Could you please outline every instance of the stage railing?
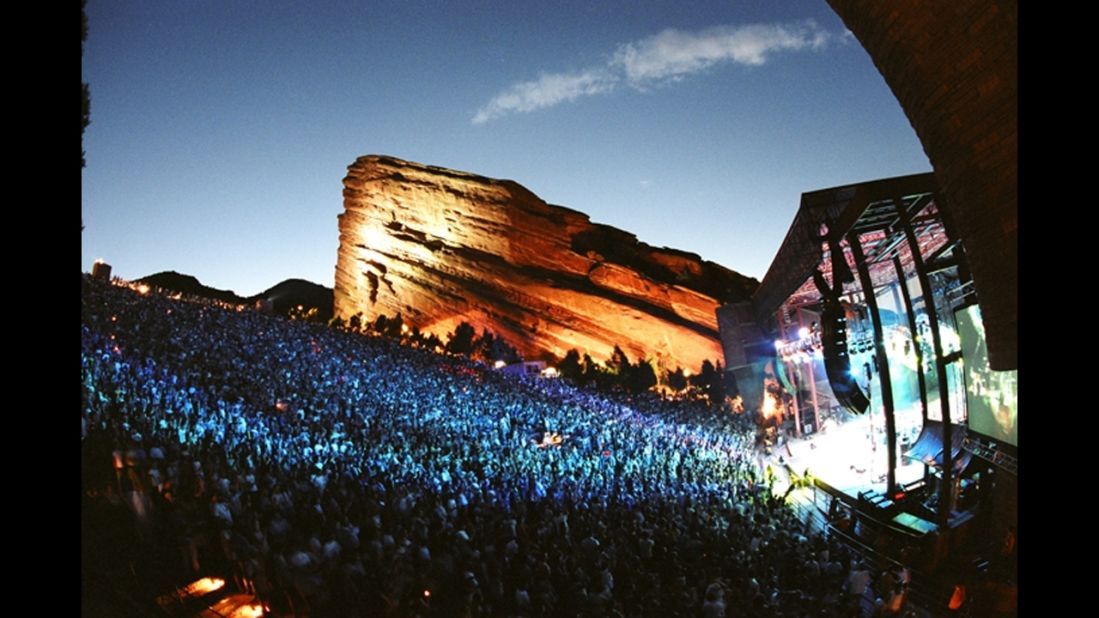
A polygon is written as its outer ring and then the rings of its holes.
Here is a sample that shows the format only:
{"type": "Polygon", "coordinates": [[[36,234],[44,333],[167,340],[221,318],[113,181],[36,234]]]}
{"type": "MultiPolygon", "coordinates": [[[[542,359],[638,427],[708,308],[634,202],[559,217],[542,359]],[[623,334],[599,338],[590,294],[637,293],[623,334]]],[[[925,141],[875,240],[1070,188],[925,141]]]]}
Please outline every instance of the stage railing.
{"type": "MultiPolygon", "coordinates": [[[[937,616],[944,613],[954,587],[967,565],[956,565],[952,568],[941,569],[934,575],[911,564],[905,564],[912,576],[906,601],[937,616]]],[[[848,532],[837,526],[835,520],[827,522],[826,529],[829,535],[839,541],[878,573],[887,567],[894,568],[902,565],[897,560],[866,544],[854,534],[854,521],[851,526],[852,531],[848,532]]],[[[921,537],[895,525],[875,518],[861,509],[858,498],[850,496],[819,479],[814,479],[815,487],[842,504],[859,520],[861,526],[884,528],[911,539],[916,546],[920,546],[921,537]]]]}
{"type": "MultiPolygon", "coordinates": [[[[906,603],[921,608],[935,615],[942,613],[941,608],[945,608],[954,584],[941,577],[935,577],[910,565],[903,565],[911,574],[911,581],[908,587],[906,603]]],[[[866,564],[878,573],[889,568],[899,568],[902,564],[866,545],[853,536],[829,524],[829,534],[854,553],[866,564]]]]}

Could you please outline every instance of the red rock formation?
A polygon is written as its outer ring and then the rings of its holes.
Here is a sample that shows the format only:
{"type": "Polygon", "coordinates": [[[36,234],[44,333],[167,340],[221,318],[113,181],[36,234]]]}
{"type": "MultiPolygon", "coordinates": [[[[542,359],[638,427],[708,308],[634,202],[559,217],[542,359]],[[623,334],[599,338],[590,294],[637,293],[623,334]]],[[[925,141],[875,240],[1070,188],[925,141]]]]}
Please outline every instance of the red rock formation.
{"type": "Polygon", "coordinates": [[[698,368],[704,359],[722,359],[715,311],[720,302],[746,300],[759,283],[692,254],[640,243],[631,233],[592,223],[585,214],[545,202],[517,183],[373,155],[357,159],[344,180],[344,213],[339,216],[340,239],[334,297],[336,316],[346,319],[360,311],[366,319],[400,313],[405,321],[445,340],[461,321],[498,333],[529,359],[548,352],[560,358],[572,347],[601,360],[608,358],[617,343],[632,358],[657,358],[668,367],[698,368]]]}

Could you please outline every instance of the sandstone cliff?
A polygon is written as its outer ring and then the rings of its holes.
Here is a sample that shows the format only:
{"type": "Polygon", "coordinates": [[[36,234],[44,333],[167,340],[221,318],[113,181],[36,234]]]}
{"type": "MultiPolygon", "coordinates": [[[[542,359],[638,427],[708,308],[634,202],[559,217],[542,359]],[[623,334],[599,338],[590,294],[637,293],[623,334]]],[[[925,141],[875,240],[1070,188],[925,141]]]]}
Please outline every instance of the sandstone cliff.
{"type": "Polygon", "coordinates": [[[625,231],[593,223],[584,214],[545,202],[519,184],[373,154],[356,160],[344,181],[344,213],[339,216],[340,244],[336,269],[334,303],[336,315],[345,319],[361,311],[366,318],[400,313],[406,321],[445,340],[461,321],[498,333],[529,359],[547,352],[559,357],[574,347],[600,361],[609,357],[616,343],[632,358],[658,358],[665,366],[697,369],[704,359],[722,359],[715,311],[720,302],[746,300],[759,283],[687,252],[647,246],[625,231]]]}

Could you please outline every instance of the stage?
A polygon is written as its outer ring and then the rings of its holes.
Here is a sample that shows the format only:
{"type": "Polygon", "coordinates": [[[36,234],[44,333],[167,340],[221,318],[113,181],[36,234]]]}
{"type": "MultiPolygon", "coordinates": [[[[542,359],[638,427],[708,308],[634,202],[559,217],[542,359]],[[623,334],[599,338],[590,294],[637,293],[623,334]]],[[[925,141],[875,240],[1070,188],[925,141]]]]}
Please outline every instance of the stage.
{"type": "MultiPolygon", "coordinates": [[[[785,491],[785,484],[790,481],[784,464],[788,465],[796,475],[803,476],[807,468],[811,475],[824,481],[829,485],[853,497],[867,491],[886,492],[887,464],[887,448],[884,432],[884,422],[881,418],[873,419],[871,414],[865,414],[839,425],[831,420],[825,421],[821,430],[800,438],[785,438],[785,444],[776,445],[769,456],[760,454],[761,472],[770,464],[776,475],[776,491],[785,491]],[[874,431],[873,442],[870,437],[872,427],[874,431]]],[[[907,462],[898,452],[896,475],[896,484],[904,485],[921,480],[924,475],[924,464],[907,462]]],[[[911,427],[920,422],[918,411],[908,411],[903,418],[898,418],[898,427],[911,427]]]]}

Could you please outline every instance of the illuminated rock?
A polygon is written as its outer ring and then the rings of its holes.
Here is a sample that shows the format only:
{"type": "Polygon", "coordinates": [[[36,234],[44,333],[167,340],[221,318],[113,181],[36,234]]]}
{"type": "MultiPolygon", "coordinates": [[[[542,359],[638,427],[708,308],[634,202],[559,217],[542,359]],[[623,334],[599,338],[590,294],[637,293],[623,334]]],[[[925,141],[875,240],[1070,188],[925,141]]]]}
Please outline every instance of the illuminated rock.
{"type": "Polygon", "coordinates": [[[340,239],[334,291],[335,315],[346,320],[360,311],[366,320],[400,313],[405,321],[445,340],[461,321],[498,333],[529,359],[551,354],[560,358],[572,347],[599,360],[609,358],[616,343],[632,358],[655,358],[668,367],[698,368],[704,359],[722,359],[715,311],[720,302],[746,300],[759,283],[690,253],[645,245],[627,232],[591,222],[586,214],[548,204],[518,183],[373,155],[357,159],[344,180],[344,213],[339,216],[340,239]]]}

